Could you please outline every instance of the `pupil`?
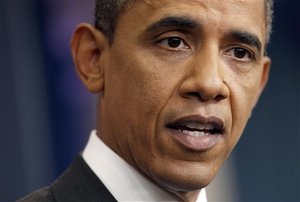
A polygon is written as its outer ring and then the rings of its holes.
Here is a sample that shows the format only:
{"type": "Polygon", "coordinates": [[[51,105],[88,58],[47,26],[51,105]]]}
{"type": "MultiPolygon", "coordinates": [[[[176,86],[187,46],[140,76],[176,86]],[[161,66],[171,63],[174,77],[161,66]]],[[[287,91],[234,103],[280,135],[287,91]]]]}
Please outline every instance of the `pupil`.
{"type": "Polygon", "coordinates": [[[234,50],[234,53],[237,58],[244,58],[245,57],[247,52],[243,49],[242,48],[238,48],[234,50]]]}
{"type": "Polygon", "coordinates": [[[180,38],[172,37],[174,38],[169,38],[168,41],[168,45],[173,48],[178,48],[176,47],[180,46],[181,42],[181,39],[180,38]]]}

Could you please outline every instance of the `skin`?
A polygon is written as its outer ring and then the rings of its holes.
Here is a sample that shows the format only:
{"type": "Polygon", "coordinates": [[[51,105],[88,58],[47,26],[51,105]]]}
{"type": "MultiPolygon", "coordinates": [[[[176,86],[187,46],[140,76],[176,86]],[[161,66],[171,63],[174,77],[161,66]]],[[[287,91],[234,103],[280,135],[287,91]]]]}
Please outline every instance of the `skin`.
{"type": "Polygon", "coordinates": [[[120,18],[117,25],[113,43],[110,45],[104,34],[87,24],[82,24],[77,27],[71,43],[72,52],[77,71],[81,79],[90,92],[99,93],[98,116],[98,136],[114,151],[142,174],[177,198],[186,201],[194,201],[201,189],[209,184],[238,141],[257,101],[267,82],[269,73],[270,59],[264,55],[266,36],[266,30],[264,18],[264,2],[260,0],[228,0],[224,1],[214,0],[174,0],[165,1],[151,0],[141,0],[135,2],[120,18]],[[196,151],[186,147],[176,141],[166,124],[179,118],[194,115],[200,115],[204,117],[216,117],[224,123],[223,133],[214,146],[204,151],[196,151]],[[191,22],[191,26],[184,25],[168,26],[156,23],[167,17],[171,17],[191,22]],[[245,33],[257,39],[259,43],[251,43],[233,33],[245,33]],[[171,47],[169,41],[172,37],[179,41],[179,46],[171,47]],[[241,51],[240,55],[236,53],[237,49],[241,51]]]}

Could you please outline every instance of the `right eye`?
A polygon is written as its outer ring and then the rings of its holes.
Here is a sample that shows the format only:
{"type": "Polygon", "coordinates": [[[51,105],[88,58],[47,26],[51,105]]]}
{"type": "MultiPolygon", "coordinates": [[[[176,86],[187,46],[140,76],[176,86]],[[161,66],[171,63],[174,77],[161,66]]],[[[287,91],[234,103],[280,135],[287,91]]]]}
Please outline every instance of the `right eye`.
{"type": "Polygon", "coordinates": [[[159,41],[160,45],[162,45],[164,48],[176,50],[185,49],[189,49],[189,47],[182,38],[175,36],[170,36],[172,37],[167,37],[159,41]]]}

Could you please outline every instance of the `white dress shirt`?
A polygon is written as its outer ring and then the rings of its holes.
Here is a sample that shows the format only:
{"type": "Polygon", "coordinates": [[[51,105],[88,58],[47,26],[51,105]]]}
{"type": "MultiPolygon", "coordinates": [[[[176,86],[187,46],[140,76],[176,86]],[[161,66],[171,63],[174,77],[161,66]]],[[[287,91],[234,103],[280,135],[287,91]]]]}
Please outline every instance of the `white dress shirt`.
{"type": "MultiPolygon", "coordinates": [[[[91,169],[98,177],[110,192],[114,196],[117,201],[175,201],[177,200],[168,193],[159,187],[148,180],[114,152],[106,145],[102,142],[100,138],[96,135],[95,129],[91,134],[87,144],[82,154],[83,158],[91,169]]],[[[198,197],[197,202],[207,202],[205,189],[202,189],[198,197]]]]}

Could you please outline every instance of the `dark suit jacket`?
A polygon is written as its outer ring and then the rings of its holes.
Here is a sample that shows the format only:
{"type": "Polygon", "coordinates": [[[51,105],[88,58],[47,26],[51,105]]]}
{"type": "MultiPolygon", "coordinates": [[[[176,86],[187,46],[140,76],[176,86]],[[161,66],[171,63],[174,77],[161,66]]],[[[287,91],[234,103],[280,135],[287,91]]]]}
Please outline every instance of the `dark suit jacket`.
{"type": "Polygon", "coordinates": [[[107,189],[99,179],[88,166],[80,155],[61,176],[51,185],[41,189],[33,192],[18,201],[21,202],[95,202],[106,201],[108,202],[116,200],[107,189]]]}

